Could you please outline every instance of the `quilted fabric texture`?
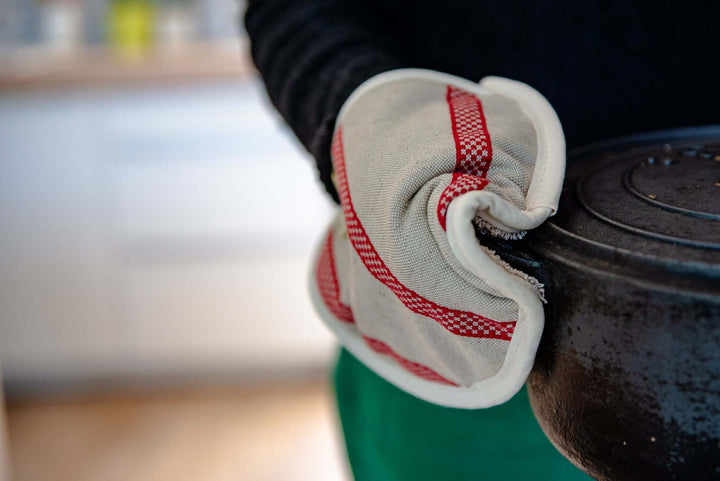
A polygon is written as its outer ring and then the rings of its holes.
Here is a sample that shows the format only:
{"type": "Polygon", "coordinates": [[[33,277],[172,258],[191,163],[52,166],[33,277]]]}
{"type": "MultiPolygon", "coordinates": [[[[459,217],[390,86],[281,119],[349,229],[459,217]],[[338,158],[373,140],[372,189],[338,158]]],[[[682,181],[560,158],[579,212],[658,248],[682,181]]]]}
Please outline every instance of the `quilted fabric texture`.
{"type": "Polygon", "coordinates": [[[456,77],[423,70],[398,70],[376,76],[357,89],[341,110],[333,139],[332,152],[335,180],[342,206],[324,238],[315,263],[311,285],[317,310],[345,347],[369,367],[395,385],[423,399],[446,406],[474,408],[498,405],[513,396],[522,386],[530,370],[542,331],[543,315],[539,286],[534,279],[509,267],[477,242],[473,223],[495,235],[516,239],[555,212],[564,173],[564,143],[558,118],[543,97],[528,86],[505,79],[489,78],[478,85],[456,77]]]}

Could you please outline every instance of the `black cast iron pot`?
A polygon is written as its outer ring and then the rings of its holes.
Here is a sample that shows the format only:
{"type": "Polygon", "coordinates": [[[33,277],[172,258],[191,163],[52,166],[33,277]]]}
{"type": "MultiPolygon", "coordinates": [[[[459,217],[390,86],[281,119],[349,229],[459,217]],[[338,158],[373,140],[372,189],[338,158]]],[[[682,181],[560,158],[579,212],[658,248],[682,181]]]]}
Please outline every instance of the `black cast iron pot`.
{"type": "Polygon", "coordinates": [[[720,480],[720,126],[666,131],[599,144],[571,153],[558,215],[521,241],[506,243],[481,235],[507,262],[536,276],[546,285],[546,326],[528,386],[533,410],[546,435],[569,460],[599,480],[720,480]]]}

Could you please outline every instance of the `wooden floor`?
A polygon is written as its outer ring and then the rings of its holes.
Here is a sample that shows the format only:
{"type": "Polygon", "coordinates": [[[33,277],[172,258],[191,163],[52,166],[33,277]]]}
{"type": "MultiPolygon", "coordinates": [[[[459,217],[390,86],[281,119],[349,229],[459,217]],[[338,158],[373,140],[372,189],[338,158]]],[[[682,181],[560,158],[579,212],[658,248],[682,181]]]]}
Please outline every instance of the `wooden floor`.
{"type": "Polygon", "coordinates": [[[293,386],[256,387],[251,389],[208,389],[159,393],[99,395],[63,399],[15,401],[8,404],[8,422],[11,460],[15,481],[231,481],[337,481],[349,479],[335,421],[335,414],[328,386],[320,381],[293,386]]]}

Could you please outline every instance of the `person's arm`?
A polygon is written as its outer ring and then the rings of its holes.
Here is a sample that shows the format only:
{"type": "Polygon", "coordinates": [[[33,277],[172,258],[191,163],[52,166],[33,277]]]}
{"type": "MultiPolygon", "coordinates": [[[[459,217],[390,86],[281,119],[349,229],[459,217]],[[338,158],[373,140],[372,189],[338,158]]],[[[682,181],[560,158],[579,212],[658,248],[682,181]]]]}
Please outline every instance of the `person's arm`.
{"type": "Polygon", "coordinates": [[[377,74],[389,70],[406,66],[400,32],[391,15],[384,8],[355,0],[251,0],[245,16],[245,24],[251,40],[251,50],[254,61],[261,74],[272,102],[284,117],[302,143],[316,159],[321,179],[329,193],[337,200],[337,194],[331,180],[330,142],[337,115],[342,104],[358,85],[377,74]]]}

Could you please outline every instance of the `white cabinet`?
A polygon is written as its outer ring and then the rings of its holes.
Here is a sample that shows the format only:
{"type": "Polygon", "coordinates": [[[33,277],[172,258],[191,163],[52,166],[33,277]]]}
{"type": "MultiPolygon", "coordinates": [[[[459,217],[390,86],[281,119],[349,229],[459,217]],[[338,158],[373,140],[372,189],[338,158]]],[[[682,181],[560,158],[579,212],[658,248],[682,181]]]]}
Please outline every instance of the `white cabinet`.
{"type": "Polygon", "coordinates": [[[162,86],[77,93],[26,93],[0,99],[0,350],[8,382],[146,375],[243,374],[290,366],[318,365],[331,357],[332,340],[311,309],[306,288],[310,252],[334,209],[316,180],[313,163],[266,107],[257,82],[226,82],[189,86],[162,86]]]}

